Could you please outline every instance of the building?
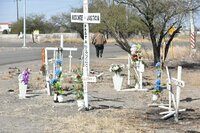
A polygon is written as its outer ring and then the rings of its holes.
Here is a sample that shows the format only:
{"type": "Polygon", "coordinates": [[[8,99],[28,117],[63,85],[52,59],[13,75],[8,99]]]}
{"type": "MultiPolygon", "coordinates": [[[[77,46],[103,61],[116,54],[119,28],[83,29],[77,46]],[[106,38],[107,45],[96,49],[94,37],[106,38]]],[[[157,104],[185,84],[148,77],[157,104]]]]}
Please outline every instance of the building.
{"type": "Polygon", "coordinates": [[[0,34],[7,34],[11,32],[11,23],[0,23],[0,34]]]}

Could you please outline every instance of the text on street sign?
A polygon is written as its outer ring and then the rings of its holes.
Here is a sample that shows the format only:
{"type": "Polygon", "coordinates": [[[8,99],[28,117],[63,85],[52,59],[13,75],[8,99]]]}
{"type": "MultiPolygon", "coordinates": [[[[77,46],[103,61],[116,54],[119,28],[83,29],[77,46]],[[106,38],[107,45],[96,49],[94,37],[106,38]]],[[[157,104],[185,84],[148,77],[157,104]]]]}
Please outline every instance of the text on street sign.
{"type": "Polygon", "coordinates": [[[100,23],[100,13],[71,13],[71,22],[84,23],[100,23]]]}

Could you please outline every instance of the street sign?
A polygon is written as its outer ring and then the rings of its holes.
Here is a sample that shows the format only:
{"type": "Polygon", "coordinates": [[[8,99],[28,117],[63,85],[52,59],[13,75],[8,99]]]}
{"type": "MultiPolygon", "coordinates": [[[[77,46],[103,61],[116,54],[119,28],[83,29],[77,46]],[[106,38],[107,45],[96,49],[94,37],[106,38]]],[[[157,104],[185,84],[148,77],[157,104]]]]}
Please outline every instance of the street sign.
{"type": "Polygon", "coordinates": [[[71,13],[71,22],[82,23],[100,23],[100,13],[71,13]]]}
{"type": "Polygon", "coordinates": [[[172,78],[171,80],[173,84],[177,85],[175,86],[184,87],[185,86],[185,82],[181,80],[175,79],[177,78],[172,78]]]}
{"type": "Polygon", "coordinates": [[[82,80],[85,82],[96,82],[96,77],[94,77],[90,76],[92,77],[88,76],[86,77],[82,77],[82,80]]]}

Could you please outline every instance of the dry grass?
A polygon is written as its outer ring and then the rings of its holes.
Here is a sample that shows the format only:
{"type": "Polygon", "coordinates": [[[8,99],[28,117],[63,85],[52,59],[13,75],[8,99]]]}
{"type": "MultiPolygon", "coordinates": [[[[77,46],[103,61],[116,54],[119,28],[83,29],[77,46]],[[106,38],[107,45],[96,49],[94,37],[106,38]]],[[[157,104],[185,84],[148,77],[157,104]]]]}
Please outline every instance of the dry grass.
{"type": "MultiPolygon", "coordinates": [[[[168,55],[166,61],[169,62],[169,61],[174,63],[172,64],[179,64],[186,65],[188,66],[187,68],[183,67],[183,72],[182,77],[185,82],[187,82],[186,84],[191,87],[195,87],[199,88],[200,84],[200,82],[197,80],[195,79],[199,79],[200,75],[200,72],[198,68],[192,68],[194,67],[193,64],[198,65],[197,63],[200,61],[200,53],[195,53],[195,56],[192,52],[189,46],[188,47],[184,46],[173,46],[175,47],[170,47],[168,55]],[[186,64],[179,63],[182,61],[186,63],[186,64]],[[191,69],[190,67],[187,65],[191,65],[191,69]]],[[[152,50],[144,50],[143,48],[142,53],[144,57],[144,61],[147,60],[151,62],[153,62],[153,55],[152,50]]],[[[146,70],[145,71],[145,75],[148,76],[154,75],[155,72],[150,71],[146,70]]],[[[165,70],[163,72],[163,79],[166,79],[167,77],[165,70]]],[[[173,72],[175,77],[176,77],[177,71],[175,68],[173,72]]],[[[128,57],[124,57],[125,60],[128,57]]],[[[167,81],[162,80],[165,82],[167,81]]],[[[155,79],[151,80],[154,81],[154,80],[155,79]]],[[[149,81],[151,81],[150,79],[149,81]]]]}
{"type": "Polygon", "coordinates": [[[200,83],[198,79],[197,81],[198,78],[199,80],[200,74],[199,72],[191,72],[193,73],[189,72],[187,73],[182,74],[184,75],[183,79],[186,83],[186,85],[189,84],[188,86],[192,86],[198,88],[200,87],[200,83]]]}
{"type": "MultiPolygon", "coordinates": [[[[84,41],[80,38],[65,38],[64,41],[64,43],[77,44],[82,44],[83,42],[84,41]]],[[[48,38],[40,41],[43,41],[41,42],[48,43],[60,43],[60,39],[58,38],[48,38]]]]}
{"type": "MultiPolygon", "coordinates": [[[[101,114],[101,115],[90,113],[79,113],[74,116],[70,116],[66,118],[62,117],[60,117],[58,121],[60,124],[55,125],[53,128],[54,129],[47,129],[45,130],[50,130],[55,132],[66,133],[120,133],[124,132],[129,133],[143,133],[147,132],[151,133],[151,131],[147,128],[149,127],[145,127],[145,130],[142,126],[141,121],[138,121],[138,119],[132,118],[128,118],[127,114],[130,114],[128,110],[107,110],[111,113],[107,113],[104,115],[101,114]]],[[[131,114],[132,116],[135,114],[131,114]]]]}
{"type": "MultiPolygon", "coordinates": [[[[190,47],[182,46],[174,46],[170,47],[167,57],[167,60],[180,60],[191,57],[192,55],[192,53],[190,47]]],[[[151,60],[153,59],[153,54],[152,50],[144,50],[143,48],[142,53],[144,57],[144,59],[151,60]]],[[[200,59],[200,54],[198,53],[196,53],[194,57],[195,57],[195,61],[196,60],[200,59]]],[[[161,56],[163,56],[163,51],[161,48],[161,56]]]]}

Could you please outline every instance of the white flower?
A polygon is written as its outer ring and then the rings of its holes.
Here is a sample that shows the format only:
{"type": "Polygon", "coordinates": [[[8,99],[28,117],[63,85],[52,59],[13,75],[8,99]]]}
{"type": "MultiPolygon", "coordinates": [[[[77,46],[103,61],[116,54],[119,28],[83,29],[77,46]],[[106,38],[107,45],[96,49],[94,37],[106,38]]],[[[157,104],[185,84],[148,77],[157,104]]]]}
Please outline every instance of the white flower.
{"type": "Polygon", "coordinates": [[[110,72],[114,72],[117,73],[121,72],[124,67],[124,64],[111,64],[110,68],[109,69],[110,72]]]}
{"type": "Polygon", "coordinates": [[[119,66],[114,66],[113,69],[113,71],[117,71],[119,68],[119,66]]]}
{"type": "Polygon", "coordinates": [[[137,49],[136,44],[132,44],[130,51],[131,51],[131,54],[135,54],[135,53],[137,49]]]}

